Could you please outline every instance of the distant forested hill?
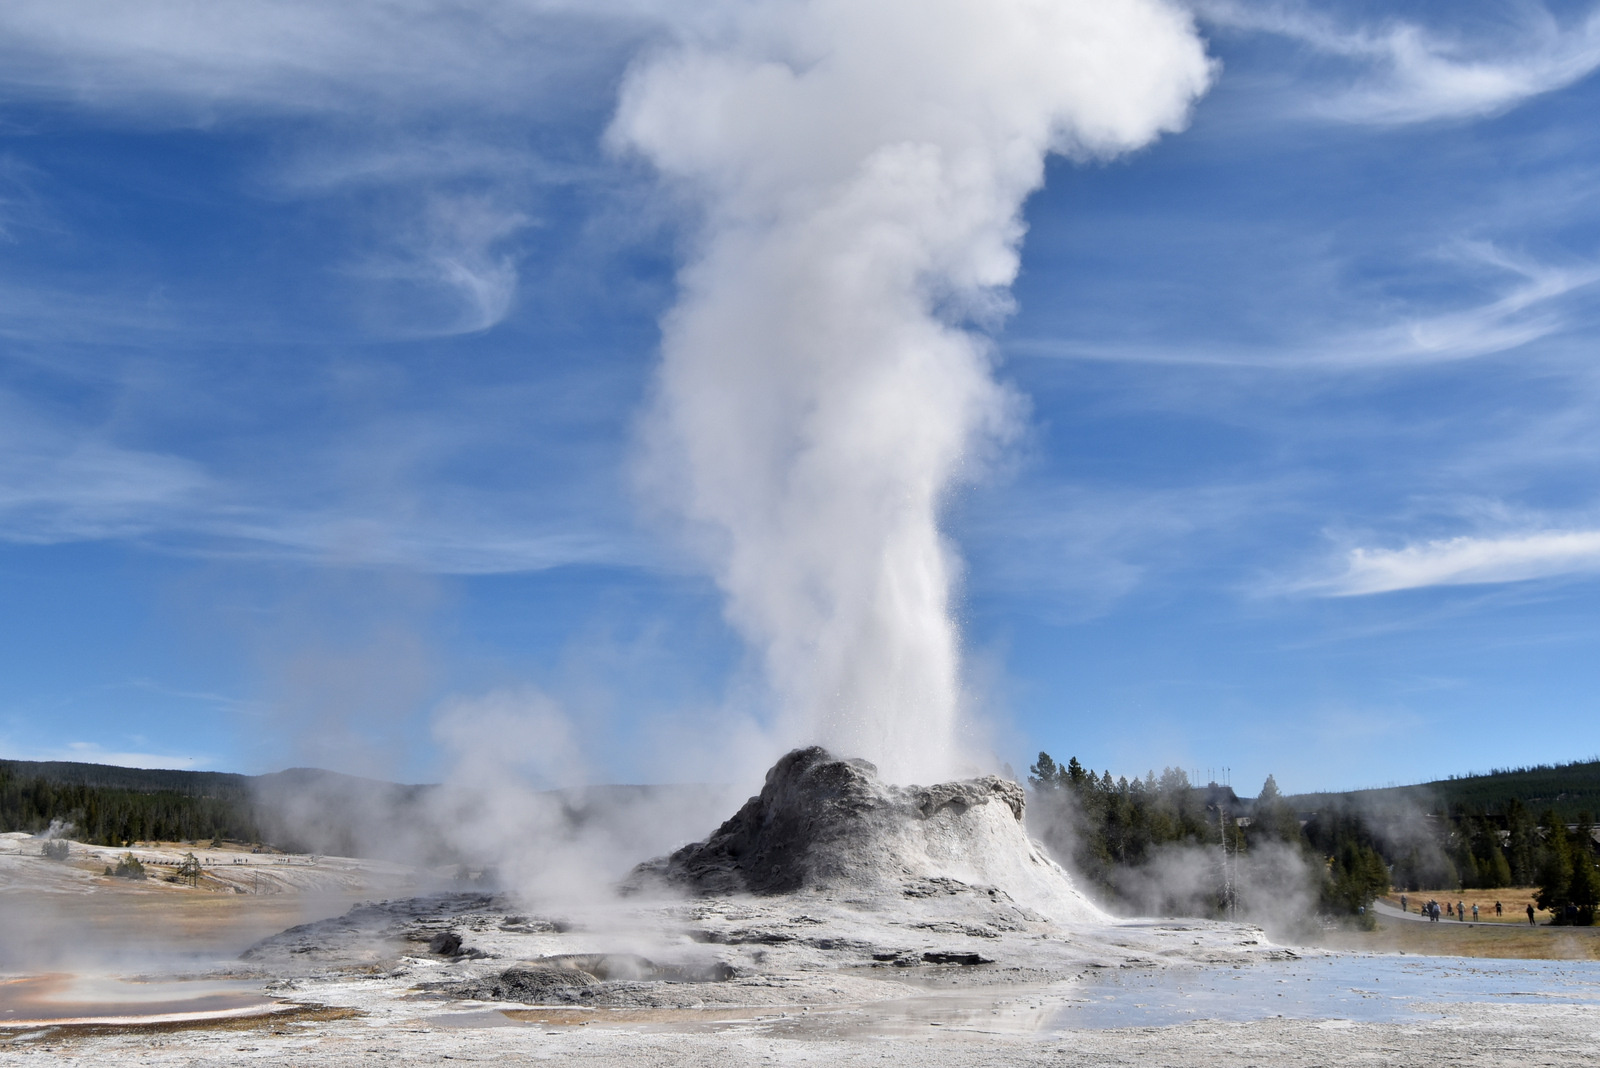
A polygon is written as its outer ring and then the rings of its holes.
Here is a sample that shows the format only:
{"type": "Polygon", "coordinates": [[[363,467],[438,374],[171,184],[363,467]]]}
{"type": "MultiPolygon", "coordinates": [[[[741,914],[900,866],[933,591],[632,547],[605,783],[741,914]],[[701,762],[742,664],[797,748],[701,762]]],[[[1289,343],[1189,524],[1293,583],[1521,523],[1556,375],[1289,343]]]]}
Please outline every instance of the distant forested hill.
{"type": "Polygon", "coordinates": [[[287,848],[353,852],[361,828],[352,826],[361,813],[388,812],[415,801],[427,787],[404,786],[314,769],[299,768],[258,777],[230,773],[128,768],[75,762],[0,761],[0,831],[41,832],[55,823],[71,826],[70,837],[96,845],[121,845],[130,841],[223,839],[274,844],[287,848]],[[291,809],[311,814],[291,831],[282,816],[291,809]],[[321,836],[303,832],[325,827],[333,829],[321,836]]]}
{"type": "Polygon", "coordinates": [[[41,832],[57,822],[72,825],[71,836],[78,840],[103,845],[118,845],[137,840],[193,840],[217,838],[252,841],[259,838],[248,777],[212,772],[157,771],[68,762],[0,761],[0,831],[41,832]]]}
{"type": "Polygon", "coordinates": [[[288,851],[383,859],[433,866],[482,860],[460,839],[459,828],[476,823],[480,842],[486,827],[528,825],[531,804],[544,828],[556,835],[584,833],[610,842],[636,860],[663,852],[707,834],[745,798],[728,787],[690,784],[646,786],[601,785],[529,794],[512,791],[473,792],[447,797],[438,786],[399,784],[303,767],[259,776],[206,772],[133,769],[81,763],[0,760],[0,830],[40,833],[56,822],[72,827],[64,835],[89,844],[119,846],[131,841],[224,839],[260,843],[288,851]]]}
{"type": "Polygon", "coordinates": [[[1493,814],[1503,813],[1514,799],[1535,815],[1551,809],[1566,823],[1576,822],[1582,813],[1600,816],[1600,760],[1492,771],[1486,774],[1461,776],[1417,785],[1336,793],[1311,793],[1288,796],[1287,801],[1301,812],[1318,811],[1336,805],[1354,803],[1366,808],[1383,809],[1411,803],[1425,811],[1449,815],[1471,810],[1493,814]]]}
{"type": "Polygon", "coordinates": [[[51,783],[126,790],[145,793],[166,792],[195,797],[240,798],[249,796],[252,777],[233,773],[129,768],[88,763],[56,761],[44,762],[0,760],[0,774],[7,772],[21,778],[41,779],[51,783]]]}

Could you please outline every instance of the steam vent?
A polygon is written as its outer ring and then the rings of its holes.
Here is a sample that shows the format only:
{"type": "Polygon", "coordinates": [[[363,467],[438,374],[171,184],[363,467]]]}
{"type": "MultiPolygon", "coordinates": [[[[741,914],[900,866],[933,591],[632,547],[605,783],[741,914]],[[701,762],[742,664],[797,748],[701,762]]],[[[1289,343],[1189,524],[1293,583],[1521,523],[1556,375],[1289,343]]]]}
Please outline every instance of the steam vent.
{"type": "Polygon", "coordinates": [[[1068,874],[1028,839],[1022,823],[1025,796],[1018,784],[992,776],[928,786],[893,786],[880,781],[875,765],[861,759],[839,759],[820,747],[792,750],[768,771],[763,789],[706,840],[637,866],[627,883],[633,889],[659,882],[701,894],[847,894],[864,905],[874,899],[903,908],[908,899],[978,898],[986,909],[1011,907],[1030,918],[1071,922],[1103,920],[1106,916],[1077,890],[1068,874]]]}

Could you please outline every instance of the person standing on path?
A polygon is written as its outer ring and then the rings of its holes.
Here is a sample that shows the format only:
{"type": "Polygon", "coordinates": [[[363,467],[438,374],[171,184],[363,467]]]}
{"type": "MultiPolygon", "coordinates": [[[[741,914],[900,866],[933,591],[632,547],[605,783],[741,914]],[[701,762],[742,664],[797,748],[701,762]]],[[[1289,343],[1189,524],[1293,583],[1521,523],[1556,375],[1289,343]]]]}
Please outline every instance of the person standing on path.
{"type": "Polygon", "coordinates": [[[1530,925],[1535,925],[1535,910],[1534,906],[1531,902],[1527,907],[1526,911],[1530,925]]]}
{"type": "Polygon", "coordinates": [[[1403,893],[1400,898],[1402,912],[1408,912],[1408,897],[1403,893]]]}
{"type": "Polygon", "coordinates": [[[1472,907],[1472,913],[1474,922],[1478,922],[1479,918],[1479,905],[1475,902],[1472,907]]]}
{"type": "Polygon", "coordinates": [[[1464,903],[1458,900],[1456,904],[1456,917],[1459,922],[1464,922],[1465,918],[1465,910],[1464,903]]]}

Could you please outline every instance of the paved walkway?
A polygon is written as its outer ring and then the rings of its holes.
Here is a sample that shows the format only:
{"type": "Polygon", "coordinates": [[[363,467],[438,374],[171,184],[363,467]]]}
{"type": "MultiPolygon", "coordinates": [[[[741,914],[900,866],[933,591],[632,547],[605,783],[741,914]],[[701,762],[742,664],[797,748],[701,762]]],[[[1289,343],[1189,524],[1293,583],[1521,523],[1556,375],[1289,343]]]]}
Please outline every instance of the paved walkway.
{"type": "MultiPolygon", "coordinates": [[[[1407,920],[1414,922],[1431,922],[1427,918],[1413,910],[1427,899],[1419,899],[1412,902],[1413,911],[1402,912],[1398,907],[1381,900],[1375,901],[1373,907],[1377,915],[1386,919],[1407,920]]],[[[1518,926],[1505,920],[1493,921],[1459,921],[1448,915],[1442,914],[1439,923],[1444,924],[1458,924],[1469,927],[1481,925],[1499,927],[1518,926]]],[[[1507,918],[1513,914],[1508,911],[1507,918]]],[[[1445,903],[1441,900],[1441,909],[1445,903]]],[[[1529,926],[1524,921],[1523,926],[1529,926]]]]}
{"type": "MultiPolygon", "coordinates": [[[[1427,918],[1413,911],[1403,912],[1397,907],[1381,900],[1374,902],[1372,907],[1377,915],[1386,919],[1401,919],[1416,922],[1428,922],[1427,918]]],[[[1445,922],[1442,918],[1440,922],[1445,922]]]]}

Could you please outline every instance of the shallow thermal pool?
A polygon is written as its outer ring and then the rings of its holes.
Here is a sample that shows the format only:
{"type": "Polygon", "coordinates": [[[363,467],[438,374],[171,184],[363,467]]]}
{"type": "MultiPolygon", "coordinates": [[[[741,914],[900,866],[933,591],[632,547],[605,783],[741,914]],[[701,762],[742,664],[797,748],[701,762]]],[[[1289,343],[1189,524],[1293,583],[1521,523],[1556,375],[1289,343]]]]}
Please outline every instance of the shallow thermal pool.
{"type": "MultiPolygon", "coordinates": [[[[1074,982],[1031,988],[948,989],[878,1002],[827,1007],[694,1010],[517,1009],[444,1007],[426,1018],[428,1026],[476,1028],[527,1025],[550,1027],[591,1026],[654,1030],[752,1030],[806,1036],[908,1035],[939,1027],[954,1032],[1052,1035],[1076,1030],[1166,1026],[1201,1020],[1250,1021],[1276,1017],[1363,1022],[1422,1022],[1439,1015],[1461,1015],[1475,1004],[1558,1004],[1600,1008],[1600,963],[1340,954],[1285,961],[1093,970],[1074,982]]],[[[0,981],[0,1028],[85,1023],[120,1025],[265,1013],[291,1007],[265,994],[259,981],[147,981],[60,974],[0,981]]]]}
{"type": "Polygon", "coordinates": [[[156,980],[142,981],[106,976],[55,974],[0,981],[0,1028],[69,1024],[122,1025],[150,1022],[213,1019],[270,1012],[284,1004],[264,994],[260,982],[156,980]]]}
{"type": "Polygon", "coordinates": [[[1291,961],[1272,961],[1237,967],[1215,965],[1179,968],[1101,971],[1085,978],[1072,997],[1042,1024],[1046,1030],[1165,1025],[1199,1019],[1245,1021],[1273,1017],[1388,1022],[1425,1019],[1445,1005],[1457,1008],[1466,1004],[1575,1004],[1600,1007],[1600,962],[1580,962],[1344,954],[1291,961]]]}
{"type": "Polygon", "coordinates": [[[506,1026],[507,1021],[559,1028],[575,1026],[670,1031],[749,1031],[793,1037],[840,1038],[915,1036],[935,1027],[952,1036],[1005,1034],[1047,1037],[1072,1031],[1167,1026],[1202,1020],[1245,1022],[1279,1017],[1352,1022],[1423,1022],[1441,1015],[1461,1016],[1477,1004],[1566,1004],[1600,1008],[1600,963],[1361,955],[1337,955],[1288,961],[1095,970],[1074,982],[1035,987],[946,988],[884,1001],[805,1008],[634,1010],[577,1009],[445,1011],[428,1019],[430,1025],[452,1027],[506,1026]]]}
{"type": "Polygon", "coordinates": [[[779,1029],[801,1032],[911,1034],[934,1026],[951,1032],[1056,1034],[1073,1030],[1168,1026],[1202,1020],[1244,1022],[1277,1017],[1362,1022],[1422,1022],[1441,1015],[1460,1015],[1474,1004],[1566,1004],[1600,1008],[1600,963],[1340,954],[1285,961],[1095,970],[1074,983],[1017,991],[953,991],[833,1011],[814,1012],[779,1029]]]}

